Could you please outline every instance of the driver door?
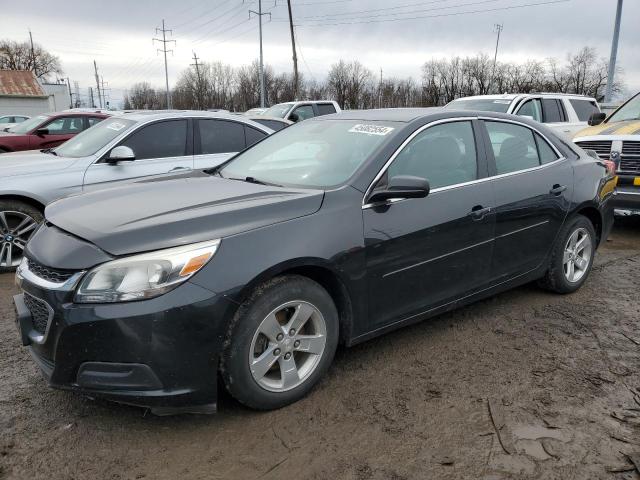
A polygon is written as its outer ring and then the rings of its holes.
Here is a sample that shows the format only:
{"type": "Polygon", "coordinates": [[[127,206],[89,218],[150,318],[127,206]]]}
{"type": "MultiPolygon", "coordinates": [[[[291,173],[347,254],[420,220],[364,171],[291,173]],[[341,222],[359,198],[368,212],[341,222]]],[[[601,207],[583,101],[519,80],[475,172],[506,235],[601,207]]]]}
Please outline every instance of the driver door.
{"type": "Polygon", "coordinates": [[[103,187],[113,182],[135,179],[154,175],[185,172],[193,169],[192,138],[191,127],[188,119],[179,119],[161,121],[146,125],[134,131],[117,145],[132,148],[136,160],[119,162],[115,164],[111,163],[105,158],[99,160],[90,166],[85,173],[84,186],[85,190],[103,187]]]}
{"type": "Polygon", "coordinates": [[[487,167],[484,147],[476,143],[474,132],[477,128],[472,121],[452,121],[432,126],[418,133],[400,152],[378,183],[382,189],[388,178],[400,175],[409,175],[425,178],[430,182],[431,191],[427,197],[388,202],[381,205],[364,205],[363,213],[369,306],[369,313],[373,327],[378,328],[416,316],[460,298],[485,286],[489,279],[495,226],[494,199],[491,181],[475,181],[487,177],[487,167]]]}

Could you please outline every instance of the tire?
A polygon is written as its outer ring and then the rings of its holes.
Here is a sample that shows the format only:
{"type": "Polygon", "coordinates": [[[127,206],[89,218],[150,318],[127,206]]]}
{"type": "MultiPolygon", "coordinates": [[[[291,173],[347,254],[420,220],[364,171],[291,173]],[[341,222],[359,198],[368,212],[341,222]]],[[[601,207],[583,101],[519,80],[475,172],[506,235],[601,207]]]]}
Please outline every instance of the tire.
{"type": "Polygon", "coordinates": [[[44,218],[42,212],[36,208],[30,205],[20,201],[10,200],[0,200],[0,273],[6,273],[14,270],[22,259],[24,246],[38,226],[43,222],[44,218]]]}
{"type": "Polygon", "coordinates": [[[227,389],[234,398],[244,405],[257,410],[268,410],[280,408],[303,398],[326,373],[334,357],[338,342],[339,322],[337,310],[331,297],[324,288],[309,278],[297,275],[287,275],[275,278],[257,287],[249,299],[240,306],[229,327],[221,361],[221,374],[227,389]],[[292,335],[289,327],[298,327],[302,327],[292,335]],[[297,375],[292,375],[293,367],[297,375]]]}
{"type": "Polygon", "coordinates": [[[559,233],[549,261],[549,268],[539,283],[545,289],[562,294],[572,293],[578,290],[587,279],[592,268],[596,249],[596,233],[593,225],[585,216],[577,215],[567,221],[559,233]],[[584,242],[575,249],[571,243],[574,239],[580,242],[584,242]],[[573,271],[570,266],[571,261],[573,265],[573,271]]]}

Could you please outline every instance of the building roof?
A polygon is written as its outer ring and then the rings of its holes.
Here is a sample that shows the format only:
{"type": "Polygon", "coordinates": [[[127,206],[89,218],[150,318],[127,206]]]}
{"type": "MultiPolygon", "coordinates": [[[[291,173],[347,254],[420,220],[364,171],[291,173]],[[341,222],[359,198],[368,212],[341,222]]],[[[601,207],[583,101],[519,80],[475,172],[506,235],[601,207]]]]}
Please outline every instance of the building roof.
{"type": "Polygon", "coordinates": [[[0,96],[42,97],[47,97],[32,71],[20,70],[0,70],[0,96]]]}

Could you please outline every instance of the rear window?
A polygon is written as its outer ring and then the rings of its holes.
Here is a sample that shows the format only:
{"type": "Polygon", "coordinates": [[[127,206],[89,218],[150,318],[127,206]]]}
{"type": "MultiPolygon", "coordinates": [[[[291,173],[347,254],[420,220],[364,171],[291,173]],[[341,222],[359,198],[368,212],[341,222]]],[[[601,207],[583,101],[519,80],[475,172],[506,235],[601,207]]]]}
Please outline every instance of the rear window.
{"type": "Polygon", "coordinates": [[[588,100],[570,99],[569,101],[576,113],[580,121],[588,121],[591,115],[595,112],[599,111],[595,103],[588,100]]]}
{"type": "Polygon", "coordinates": [[[336,113],[336,110],[333,104],[328,103],[326,104],[317,104],[317,107],[319,112],[319,116],[325,115],[332,114],[336,113]]]}

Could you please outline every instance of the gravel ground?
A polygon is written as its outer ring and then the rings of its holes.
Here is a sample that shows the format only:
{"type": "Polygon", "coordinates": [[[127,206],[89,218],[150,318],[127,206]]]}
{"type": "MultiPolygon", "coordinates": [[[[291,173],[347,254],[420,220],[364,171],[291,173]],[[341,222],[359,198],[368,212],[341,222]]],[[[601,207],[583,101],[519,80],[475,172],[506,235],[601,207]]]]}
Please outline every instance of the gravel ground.
{"type": "Polygon", "coordinates": [[[87,400],[72,394],[48,389],[25,349],[20,347],[14,325],[11,295],[15,290],[12,275],[0,275],[0,477],[15,479],[273,479],[281,478],[350,479],[640,479],[632,461],[640,468],[640,336],[638,292],[640,285],[640,217],[620,219],[608,243],[599,251],[592,275],[581,291],[569,296],[552,295],[530,285],[349,349],[341,349],[326,379],[305,400],[276,412],[253,413],[223,396],[216,416],[153,417],[140,409],[87,400]]]}

